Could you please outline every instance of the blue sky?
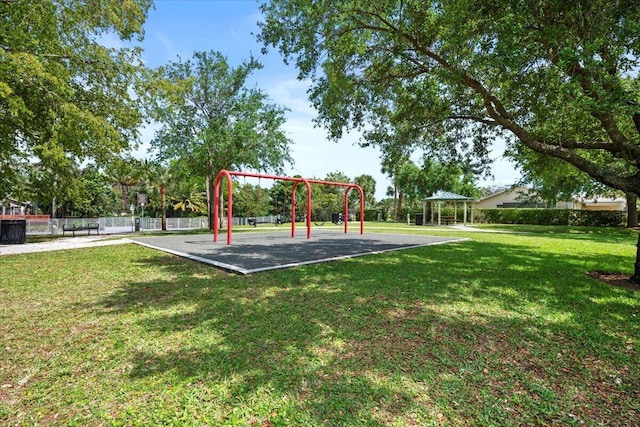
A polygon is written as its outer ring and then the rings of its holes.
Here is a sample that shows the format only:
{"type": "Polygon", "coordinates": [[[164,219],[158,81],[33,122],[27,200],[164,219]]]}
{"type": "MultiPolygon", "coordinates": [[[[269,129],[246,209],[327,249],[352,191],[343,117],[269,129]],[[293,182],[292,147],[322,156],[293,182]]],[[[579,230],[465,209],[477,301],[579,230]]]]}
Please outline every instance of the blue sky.
{"type": "MultiPolygon", "coordinates": [[[[374,148],[362,148],[357,145],[358,135],[346,135],[339,143],[329,142],[323,129],[315,128],[312,121],[316,113],[307,97],[308,82],[297,80],[297,70],[292,66],[285,65],[279,53],[273,49],[266,55],[261,54],[261,45],[256,41],[257,23],[261,18],[258,3],[253,0],[156,0],[155,8],[150,10],[144,27],[145,31],[143,59],[147,66],[154,68],[179,58],[189,59],[195,51],[219,51],[226,56],[231,66],[236,66],[253,54],[265,67],[252,75],[251,83],[266,92],[272,101],[289,108],[285,130],[293,142],[292,153],[295,163],[285,171],[287,175],[299,174],[306,177],[324,178],[330,172],[341,171],[351,178],[364,174],[372,175],[376,181],[376,199],[384,198],[389,179],[380,172],[380,153],[374,148]]],[[[500,151],[492,156],[498,160],[493,169],[496,184],[511,185],[518,176],[511,164],[500,160],[500,151]]],[[[153,128],[147,128],[142,133],[143,142],[149,141],[153,135],[153,128]]]]}

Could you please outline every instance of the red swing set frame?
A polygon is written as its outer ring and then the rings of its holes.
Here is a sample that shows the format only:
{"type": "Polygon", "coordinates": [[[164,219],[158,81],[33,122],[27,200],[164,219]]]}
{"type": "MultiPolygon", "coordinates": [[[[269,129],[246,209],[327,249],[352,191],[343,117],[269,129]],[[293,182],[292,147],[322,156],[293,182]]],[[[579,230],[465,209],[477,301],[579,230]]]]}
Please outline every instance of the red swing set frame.
{"type": "Polygon", "coordinates": [[[232,176],[237,176],[289,181],[293,181],[291,212],[292,217],[291,228],[291,237],[295,238],[296,189],[300,183],[304,183],[307,189],[306,223],[307,233],[307,239],[311,239],[311,183],[316,184],[345,187],[344,202],[344,233],[348,233],[348,199],[349,191],[354,188],[358,190],[360,199],[360,234],[364,233],[364,193],[361,187],[356,184],[335,182],[304,178],[280,176],[248,172],[229,171],[223,169],[218,174],[215,180],[214,187],[213,220],[214,227],[213,228],[214,242],[218,242],[220,223],[219,209],[220,197],[220,183],[223,177],[227,178],[228,205],[227,212],[227,244],[231,246],[232,240],[233,196],[233,183],[232,176]]]}

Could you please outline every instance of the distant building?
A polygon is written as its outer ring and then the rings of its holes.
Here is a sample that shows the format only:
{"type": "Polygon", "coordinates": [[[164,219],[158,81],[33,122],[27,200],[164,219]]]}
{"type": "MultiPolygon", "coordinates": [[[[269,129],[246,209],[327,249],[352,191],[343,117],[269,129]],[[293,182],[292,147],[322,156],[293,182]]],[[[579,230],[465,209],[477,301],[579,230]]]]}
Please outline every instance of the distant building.
{"type": "MultiPolygon", "coordinates": [[[[482,198],[473,205],[478,209],[515,208],[548,208],[547,204],[540,200],[532,200],[530,191],[527,187],[520,186],[503,190],[482,198]]],[[[602,197],[598,196],[589,198],[579,196],[568,202],[558,202],[554,208],[563,209],[586,210],[611,211],[627,211],[627,203],[626,198],[621,197],[613,198],[602,197]]]]}
{"type": "Polygon", "coordinates": [[[577,197],[574,201],[566,203],[568,209],[586,210],[609,211],[627,211],[627,199],[623,197],[612,198],[600,197],[584,198],[586,197],[577,197]]]}
{"type": "Polygon", "coordinates": [[[17,215],[24,215],[28,213],[30,203],[26,202],[21,202],[17,200],[8,198],[1,201],[0,202],[1,209],[0,214],[4,216],[17,215]]]}
{"type": "Polygon", "coordinates": [[[474,208],[481,209],[512,208],[546,208],[547,206],[543,201],[531,201],[528,188],[523,186],[517,186],[519,187],[510,188],[494,193],[479,200],[474,204],[474,208]]]}

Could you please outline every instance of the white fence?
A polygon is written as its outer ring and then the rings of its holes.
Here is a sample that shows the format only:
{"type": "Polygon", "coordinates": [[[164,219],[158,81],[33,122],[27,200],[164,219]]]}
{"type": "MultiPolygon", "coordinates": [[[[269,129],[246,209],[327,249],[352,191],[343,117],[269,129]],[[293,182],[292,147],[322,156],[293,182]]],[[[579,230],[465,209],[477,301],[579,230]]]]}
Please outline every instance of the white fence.
{"type": "MultiPolygon", "coordinates": [[[[26,231],[28,235],[57,234],[63,234],[63,225],[68,225],[75,224],[79,226],[85,226],[89,223],[98,223],[100,233],[110,234],[117,233],[131,233],[136,231],[136,222],[139,222],[138,227],[140,231],[161,231],[161,218],[155,218],[149,217],[132,219],[128,216],[126,217],[77,218],[59,218],[43,221],[27,220],[26,231]]],[[[195,218],[167,218],[167,230],[183,230],[208,229],[208,220],[205,216],[195,218]]],[[[257,224],[276,224],[278,220],[279,216],[260,216],[248,218],[234,217],[232,221],[233,225],[254,225],[251,223],[255,220],[257,224]]],[[[227,218],[222,218],[222,226],[226,227],[227,218]]]]}
{"type": "MultiPolygon", "coordinates": [[[[90,223],[98,223],[100,232],[105,234],[118,233],[136,232],[136,222],[139,222],[138,226],[141,231],[150,231],[161,230],[161,218],[151,218],[149,217],[132,219],[131,217],[103,217],[101,218],[58,218],[47,221],[27,221],[26,229],[27,235],[48,234],[63,234],[63,225],[77,224],[81,226],[90,223]]],[[[167,230],[179,230],[204,229],[208,228],[208,220],[205,216],[196,218],[167,218],[167,230]]]]}

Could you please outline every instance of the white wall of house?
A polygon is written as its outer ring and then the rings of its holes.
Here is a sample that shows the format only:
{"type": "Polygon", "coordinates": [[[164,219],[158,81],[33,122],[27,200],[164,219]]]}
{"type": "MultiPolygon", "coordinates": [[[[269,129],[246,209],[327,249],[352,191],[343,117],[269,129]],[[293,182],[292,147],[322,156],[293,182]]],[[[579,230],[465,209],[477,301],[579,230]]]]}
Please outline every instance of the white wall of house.
{"type": "MultiPolygon", "coordinates": [[[[626,211],[627,207],[626,198],[614,198],[597,197],[593,198],[578,198],[569,202],[559,202],[555,205],[557,209],[591,210],[606,211],[626,211]]],[[[528,189],[522,185],[511,189],[501,191],[481,199],[474,204],[474,208],[485,209],[493,209],[507,205],[514,205],[525,202],[522,200],[527,193],[528,189]]]]}
{"type": "Polygon", "coordinates": [[[577,205],[576,209],[586,210],[609,211],[627,211],[627,203],[625,198],[601,198],[596,197],[591,199],[582,199],[578,200],[575,204],[577,205]]]}
{"type": "Polygon", "coordinates": [[[485,209],[494,209],[505,204],[515,204],[522,203],[523,194],[526,194],[528,190],[526,187],[520,186],[512,189],[504,190],[485,197],[474,203],[474,208],[485,209]]]}

